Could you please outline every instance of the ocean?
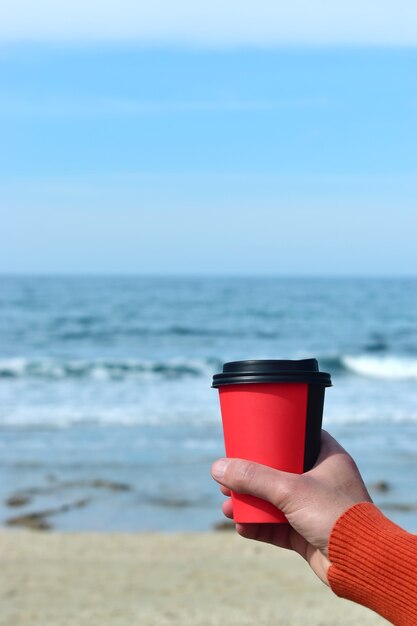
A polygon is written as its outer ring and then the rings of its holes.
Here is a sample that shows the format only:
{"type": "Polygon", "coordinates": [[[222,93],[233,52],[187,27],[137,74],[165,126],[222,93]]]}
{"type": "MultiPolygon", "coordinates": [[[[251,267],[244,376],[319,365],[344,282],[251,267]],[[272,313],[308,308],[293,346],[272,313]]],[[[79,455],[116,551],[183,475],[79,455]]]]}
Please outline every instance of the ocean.
{"type": "Polygon", "coordinates": [[[331,372],[334,386],[326,391],[324,426],[354,455],[375,500],[390,517],[408,529],[417,531],[417,279],[144,277],[26,277],[2,276],[0,280],[0,524],[10,527],[30,525],[61,530],[135,531],[150,530],[208,530],[222,520],[220,494],[208,471],[213,460],[224,453],[217,392],[210,387],[212,375],[219,372],[224,361],[252,358],[318,358],[321,370],[331,372]]]}

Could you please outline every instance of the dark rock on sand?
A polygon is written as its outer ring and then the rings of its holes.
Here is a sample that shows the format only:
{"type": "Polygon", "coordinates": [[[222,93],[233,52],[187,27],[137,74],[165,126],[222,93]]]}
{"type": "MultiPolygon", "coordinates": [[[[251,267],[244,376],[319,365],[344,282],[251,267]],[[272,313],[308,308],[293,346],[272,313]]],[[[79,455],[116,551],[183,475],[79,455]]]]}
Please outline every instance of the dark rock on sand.
{"type": "Polygon", "coordinates": [[[40,530],[44,531],[53,528],[47,518],[54,515],[64,513],[77,508],[81,508],[87,505],[91,501],[88,499],[81,499],[76,501],[62,505],[58,507],[37,512],[29,513],[7,519],[5,522],[7,526],[28,528],[34,530],[40,530]]]}
{"type": "Polygon", "coordinates": [[[369,485],[370,489],[381,493],[385,493],[391,490],[391,485],[386,481],[382,480],[376,482],[369,485]]]}
{"type": "MultiPolygon", "coordinates": [[[[74,481],[69,481],[59,482],[56,476],[52,478],[48,476],[47,479],[51,484],[37,487],[29,487],[20,491],[12,496],[13,500],[17,500],[30,499],[35,496],[42,495],[50,495],[62,491],[72,489],[92,488],[93,489],[102,489],[115,492],[128,491],[132,490],[132,488],[129,484],[103,479],[94,479],[74,481]]],[[[8,506],[20,506],[20,504],[8,504],[8,506]]]]}
{"type": "Polygon", "coordinates": [[[95,479],[90,481],[85,481],[84,483],[80,483],[79,486],[84,486],[96,488],[105,489],[112,491],[129,491],[133,489],[129,484],[101,479],[95,479]]]}
{"type": "Polygon", "coordinates": [[[52,528],[51,524],[46,520],[42,513],[34,513],[15,517],[10,519],[6,520],[6,525],[13,527],[19,527],[26,528],[32,530],[44,531],[49,530],[52,528]]]}
{"type": "Polygon", "coordinates": [[[195,502],[191,500],[179,497],[172,496],[162,497],[152,497],[150,496],[146,498],[146,502],[153,504],[154,506],[158,506],[170,508],[176,508],[180,509],[194,506],[195,502]]]}
{"type": "Polygon", "coordinates": [[[24,494],[20,494],[16,493],[8,497],[5,501],[5,506],[10,507],[19,507],[24,506],[30,503],[31,499],[30,495],[24,494]]]}
{"type": "Polygon", "coordinates": [[[379,506],[385,511],[406,512],[410,512],[417,511],[417,504],[407,503],[398,503],[392,502],[394,503],[383,503],[379,506]]]}
{"type": "Polygon", "coordinates": [[[226,531],[235,530],[235,526],[234,522],[230,521],[222,521],[215,523],[213,526],[213,530],[218,531],[226,531]]]}

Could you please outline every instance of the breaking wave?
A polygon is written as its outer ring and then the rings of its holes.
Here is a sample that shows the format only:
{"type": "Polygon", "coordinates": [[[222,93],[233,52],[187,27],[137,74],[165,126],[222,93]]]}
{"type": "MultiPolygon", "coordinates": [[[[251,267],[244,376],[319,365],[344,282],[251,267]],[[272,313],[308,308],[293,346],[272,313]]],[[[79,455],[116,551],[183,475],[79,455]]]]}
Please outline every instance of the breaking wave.
{"type": "Polygon", "coordinates": [[[341,359],[344,368],[360,376],[391,380],[417,380],[417,359],[393,356],[375,357],[367,355],[360,355],[358,356],[346,356],[341,359]]]}
{"type": "Polygon", "coordinates": [[[67,360],[47,358],[30,359],[22,358],[0,360],[0,379],[35,378],[54,380],[61,380],[67,378],[84,378],[110,380],[119,380],[128,377],[137,377],[156,376],[168,379],[190,376],[211,376],[214,370],[221,366],[217,361],[209,359],[174,359],[167,361],[154,361],[129,359],[117,360],[113,359],[109,360],[104,359],[86,360],[67,360]]]}
{"type": "MultiPolygon", "coordinates": [[[[48,358],[12,358],[0,360],[0,379],[36,378],[55,380],[82,378],[96,380],[117,380],[133,377],[156,377],[164,379],[177,379],[185,377],[205,377],[210,379],[214,372],[221,371],[222,361],[214,358],[200,359],[171,359],[166,361],[129,359],[99,359],[87,360],[48,358]]],[[[417,380],[417,358],[402,356],[377,356],[362,354],[319,358],[320,370],[329,372],[334,376],[352,374],[363,377],[397,381],[404,380],[417,380]]]]}

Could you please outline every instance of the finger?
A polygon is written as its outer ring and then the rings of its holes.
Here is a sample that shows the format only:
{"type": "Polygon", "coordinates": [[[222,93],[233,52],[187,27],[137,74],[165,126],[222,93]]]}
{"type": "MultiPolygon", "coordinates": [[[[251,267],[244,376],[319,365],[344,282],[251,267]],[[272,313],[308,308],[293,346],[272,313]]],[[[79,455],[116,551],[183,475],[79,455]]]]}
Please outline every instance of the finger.
{"type": "Polygon", "coordinates": [[[326,431],[322,429],[321,440],[321,446],[319,455],[314,465],[307,473],[315,474],[321,470],[322,466],[327,467],[342,454],[348,456],[348,454],[344,448],[326,431]]]}
{"type": "Polygon", "coordinates": [[[329,456],[330,454],[341,453],[346,453],[346,450],[339,444],[337,440],[330,435],[326,430],[322,430],[321,439],[321,451],[325,456],[329,456]]]}
{"type": "Polygon", "coordinates": [[[230,497],[231,493],[231,490],[229,488],[225,487],[222,485],[220,485],[220,491],[221,491],[223,495],[230,497]]]}
{"type": "Polygon", "coordinates": [[[238,493],[244,493],[256,496],[270,502],[279,508],[285,513],[287,508],[289,499],[293,496],[294,490],[296,486],[296,481],[300,479],[299,475],[289,473],[276,470],[270,467],[241,459],[220,459],[213,464],[212,469],[212,477],[224,486],[238,493]]]}
{"type": "Polygon", "coordinates": [[[233,519],[233,507],[231,499],[227,499],[222,505],[222,511],[224,515],[230,519],[233,519]]]}
{"type": "Polygon", "coordinates": [[[330,476],[335,472],[340,474],[340,462],[342,457],[345,464],[357,469],[354,461],[347,451],[328,433],[322,430],[321,448],[319,456],[313,468],[307,472],[318,476],[325,475],[330,476]]]}
{"type": "Polygon", "coordinates": [[[271,544],[281,548],[295,551],[310,563],[309,545],[303,537],[288,524],[236,524],[236,530],[243,537],[271,544]]]}
{"type": "Polygon", "coordinates": [[[236,530],[243,537],[263,542],[269,543],[278,547],[295,551],[305,559],[323,582],[328,585],[328,581],[327,574],[330,563],[327,558],[311,545],[296,531],[288,524],[236,524],[236,530]]]}
{"type": "Polygon", "coordinates": [[[243,537],[271,544],[284,549],[295,549],[295,546],[291,542],[293,530],[289,524],[236,524],[236,530],[243,537]]]}

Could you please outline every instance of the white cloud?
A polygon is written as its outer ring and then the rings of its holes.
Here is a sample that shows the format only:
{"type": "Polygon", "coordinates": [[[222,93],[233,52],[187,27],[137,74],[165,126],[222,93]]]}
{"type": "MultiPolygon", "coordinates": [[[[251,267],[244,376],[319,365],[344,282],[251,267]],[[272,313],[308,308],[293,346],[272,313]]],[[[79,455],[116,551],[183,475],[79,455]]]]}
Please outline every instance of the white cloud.
{"type": "Polygon", "coordinates": [[[413,0],[353,0],[341,2],[334,0],[262,0],[253,3],[246,0],[99,0],[14,0],[8,3],[4,2],[0,12],[0,42],[12,42],[27,41],[60,43],[71,42],[89,43],[107,41],[136,42],[142,44],[174,44],[198,46],[225,46],[248,45],[267,46],[287,44],[417,45],[417,2],[413,0]]]}

